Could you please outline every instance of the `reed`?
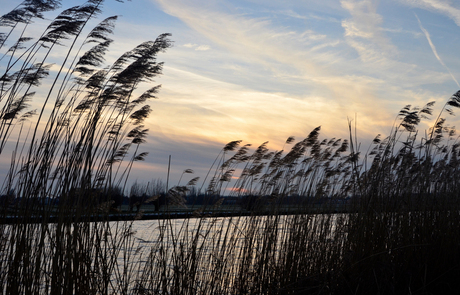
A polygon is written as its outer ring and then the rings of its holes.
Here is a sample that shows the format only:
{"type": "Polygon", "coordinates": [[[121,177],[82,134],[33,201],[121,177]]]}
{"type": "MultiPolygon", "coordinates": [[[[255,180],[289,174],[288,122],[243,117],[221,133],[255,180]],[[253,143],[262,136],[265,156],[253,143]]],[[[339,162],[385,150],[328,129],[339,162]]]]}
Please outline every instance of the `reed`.
{"type": "MultiPolygon", "coordinates": [[[[174,294],[442,294],[454,292],[459,271],[459,210],[457,182],[453,176],[458,168],[458,139],[453,128],[444,126],[446,119],[442,117],[443,113],[452,114],[460,98],[459,91],[449,99],[432,127],[418,140],[418,124],[431,115],[434,104],[430,102],[422,108],[404,107],[398,114],[390,136],[384,139],[377,135],[367,153],[361,155],[350,123],[350,140],[319,138],[320,127],[316,128],[304,139],[296,143],[291,136],[285,144],[294,144],[289,151],[268,151],[265,143],[250,152],[248,144],[238,148],[240,141],[233,141],[226,145],[216,159],[215,166],[208,174],[211,178],[206,189],[209,196],[221,196],[227,193],[252,202],[241,207],[241,213],[253,212],[249,217],[218,218],[210,215],[178,222],[168,219],[159,222],[160,236],[152,238],[157,244],[149,250],[149,258],[140,270],[142,277],[137,281],[138,289],[147,294],[167,293],[174,294]]],[[[211,213],[213,206],[220,206],[218,202],[207,207],[211,213]]]]}
{"type": "MultiPolygon", "coordinates": [[[[0,220],[15,217],[13,224],[0,224],[0,285],[4,294],[438,294],[453,293],[460,273],[459,200],[459,183],[456,176],[460,166],[460,144],[454,128],[447,125],[447,119],[460,105],[460,91],[449,98],[428,130],[420,132],[419,123],[433,115],[434,103],[430,102],[422,108],[404,107],[398,114],[388,137],[376,136],[368,151],[363,153],[350,121],[350,139],[320,139],[320,127],[315,128],[304,140],[287,139],[285,146],[291,145],[290,150],[270,151],[265,143],[255,148],[233,141],[224,146],[198,189],[196,177],[181,186],[182,176],[194,172],[185,169],[176,187],[168,188],[169,205],[184,205],[189,189],[204,194],[211,202],[195,212],[197,218],[177,220],[169,218],[151,222],[152,237],[139,238],[134,230],[136,221],[109,222],[109,214],[123,191],[135,162],[147,156],[139,150],[148,132],[142,124],[151,111],[146,101],[156,95],[160,86],[154,86],[142,94],[135,94],[139,85],[161,74],[162,64],[156,57],[172,45],[168,34],[160,35],[156,40],[143,43],[123,55],[109,67],[102,68],[116,16],[108,18],[84,34],[84,29],[101,10],[102,1],[94,0],[65,10],[54,19],[39,38],[34,40],[24,35],[32,20],[59,6],[58,1],[28,0],[0,19],[7,33],[1,35],[0,44],[3,74],[0,78],[0,157],[9,159],[10,166],[2,186],[0,220]],[[223,205],[224,195],[236,197],[241,216],[221,218],[212,215],[223,205]],[[60,64],[52,68],[47,62],[55,51],[63,48],[67,50],[60,64]],[[39,110],[30,110],[35,95],[41,96],[39,110]],[[14,35],[18,38],[8,50],[3,48],[14,35]],[[103,220],[97,223],[90,219],[97,215],[103,220]]],[[[166,191],[159,181],[148,185],[136,184],[131,189],[132,194],[144,194],[150,199],[166,191]]]]}
{"type": "Polygon", "coordinates": [[[59,8],[59,1],[26,0],[9,13],[1,16],[0,25],[10,31],[1,35],[2,73],[0,80],[0,155],[5,159],[11,152],[10,167],[2,186],[3,200],[0,219],[14,218],[14,224],[2,225],[2,252],[0,280],[3,294],[106,294],[112,290],[126,290],[132,266],[118,266],[117,259],[122,254],[128,262],[132,240],[129,223],[111,226],[108,221],[100,223],[90,222],[93,216],[107,216],[117,191],[123,191],[134,162],[143,160],[147,153],[139,151],[148,131],[143,124],[151,110],[146,101],[156,96],[160,86],[154,86],[142,94],[135,90],[145,82],[152,82],[154,77],[161,74],[163,63],[157,61],[157,55],[173,45],[168,34],[162,34],[156,40],[145,42],[124,54],[109,67],[104,67],[104,56],[112,42],[110,38],[117,16],[109,17],[90,29],[86,28],[102,9],[103,0],[93,0],[64,10],[54,19],[37,39],[27,37],[27,30],[36,18],[43,18],[43,13],[59,8]],[[59,52],[63,57],[59,64],[50,65],[54,52],[59,52]],[[4,48],[13,36],[18,38],[9,49],[4,48]],[[31,111],[31,106],[39,104],[39,108],[31,111]]]}

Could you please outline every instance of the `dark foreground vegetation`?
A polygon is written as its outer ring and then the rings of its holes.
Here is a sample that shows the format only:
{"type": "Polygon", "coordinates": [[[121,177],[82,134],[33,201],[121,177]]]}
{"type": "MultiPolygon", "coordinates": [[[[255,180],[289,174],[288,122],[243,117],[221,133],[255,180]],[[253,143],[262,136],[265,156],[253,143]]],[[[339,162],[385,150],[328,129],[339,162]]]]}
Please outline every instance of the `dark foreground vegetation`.
{"type": "Polygon", "coordinates": [[[388,138],[376,137],[367,153],[361,153],[351,122],[349,139],[320,139],[318,126],[303,140],[288,139],[289,151],[269,151],[264,144],[254,149],[235,140],[225,146],[199,188],[195,177],[186,185],[158,192],[151,191],[149,185],[139,191],[139,186],[131,189],[131,196],[141,197],[129,203],[129,210],[142,212],[142,203],[166,199],[163,205],[192,206],[186,203],[192,189],[213,200],[197,209],[198,219],[185,219],[179,226],[168,217],[154,224],[151,243],[139,240],[133,230],[136,221],[108,222],[121,195],[129,189],[125,188],[131,169],[147,155],[138,151],[148,132],[141,122],[151,113],[146,100],[153,98],[160,86],[155,86],[142,93],[135,92],[143,82],[148,82],[161,73],[162,63],[156,61],[156,55],[171,46],[168,34],[160,35],[156,40],[145,42],[124,54],[109,67],[101,68],[116,16],[107,18],[86,32],[86,27],[100,11],[102,1],[94,0],[65,10],[54,19],[41,36],[33,40],[26,33],[33,20],[58,7],[58,1],[28,0],[0,19],[0,24],[5,32],[0,35],[1,62],[0,85],[0,153],[3,171],[8,166],[2,187],[0,221],[16,215],[15,223],[0,225],[0,287],[3,294],[449,294],[457,291],[460,274],[460,217],[459,198],[460,144],[454,128],[447,125],[446,120],[460,105],[460,91],[448,99],[429,129],[420,131],[418,126],[421,120],[432,116],[433,102],[421,108],[403,107],[388,138]],[[212,214],[227,204],[221,196],[229,192],[244,211],[255,213],[245,217],[215,218],[212,214]],[[59,50],[64,59],[52,67],[47,59],[59,50]],[[298,209],[297,214],[282,215],[286,202],[298,209]],[[35,110],[34,94],[41,97],[39,108],[35,110]],[[345,213],[334,213],[338,205],[346,207],[345,213]],[[40,216],[40,223],[30,223],[35,216],[40,216]],[[90,219],[96,215],[101,216],[99,223],[90,219]],[[320,205],[323,214],[312,213],[320,205]],[[7,50],[6,43],[16,38],[7,50]]]}

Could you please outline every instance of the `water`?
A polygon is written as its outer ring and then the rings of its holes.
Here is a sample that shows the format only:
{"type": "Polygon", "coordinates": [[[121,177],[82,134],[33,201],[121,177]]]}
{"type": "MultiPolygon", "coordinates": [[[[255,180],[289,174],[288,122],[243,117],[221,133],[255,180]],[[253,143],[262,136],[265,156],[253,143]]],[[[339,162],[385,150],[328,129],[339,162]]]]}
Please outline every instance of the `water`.
{"type": "MultiPolygon", "coordinates": [[[[237,217],[186,219],[139,221],[132,222],[133,238],[136,244],[135,251],[131,251],[132,256],[130,260],[134,268],[141,273],[140,284],[146,283],[151,286],[161,284],[160,279],[166,277],[167,282],[174,283],[176,279],[181,282],[192,279],[205,290],[207,284],[220,284],[230,289],[237,276],[244,272],[253,272],[261,256],[268,254],[273,260],[282,259],[281,249],[286,249],[294,240],[298,240],[299,227],[308,229],[303,231],[302,243],[307,247],[315,248],[320,235],[322,241],[332,241],[335,237],[337,226],[342,226],[347,216],[341,214],[330,215],[237,217]],[[162,276],[157,269],[162,269],[166,271],[166,275],[162,276]],[[191,275],[180,273],[186,271],[191,272],[191,275]],[[142,275],[146,277],[143,282],[142,275]]],[[[124,257],[119,257],[119,266],[123,263],[124,257]]]]}
{"type": "MultiPolygon", "coordinates": [[[[35,259],[43,255],[39,274],[30,277],[31,282],[22,282],[21,293],[49,293],[53,274],[62,274],[62,278],[58,278],[59,284],[65,284],[68,271],[75,272],[71,280],[81,280],[81,284],[91,284],[101,288],[98,293],[108,290],[112,293],[134,293],[135,289],[142,290],[146,293],[175,287],[188,288],[188,284],[193,284],[192,288],[198,293],[210,294],[211,290],[229,290],[238,280],[238,276],[257,271],[265,259],[273,261],[281,261],[285,259],[283,249],[297,243],[301,239],[303,247],[315,248],[320,235],[322,240],[333,239],[336,226],[344,221],[343,215],[305,215],[191,218],[187,219],[152,220],[117,222],[84,223],[62,228],[60,235],[57,224],[48,224],[44,230],[40,224],[2,226],[3,236],[9,238],[3,239],[2,264],[4,272],[0,274],[0,279],[14,268],[19,268],[18,276],[24,280],[29,279],[28,274],[37,270],[33,266],[33,262],[16,266],[10,265],[14,257],[7,254],[16,252],[16,247],[26,247],[23,253],[29,253],[29,259],[35,259]],[[12,238],[20,236],[24,231],[29,239],[24,243],[10,243],[12,238]],[[53,264],[53,259],[58,254],[63,263],[53,264]],[[39,241],[42,233],[45,237],[44,242],[39,241]],[[58,248],[63,248],[64,253],[59,255],[58,248]],[[27,284],[40,286],[27,288],[27,284]],[[73,257],[81,257],[76,263],[73,257]]],[[[61,294],[66,290],[64,285],[61,294]]]]}

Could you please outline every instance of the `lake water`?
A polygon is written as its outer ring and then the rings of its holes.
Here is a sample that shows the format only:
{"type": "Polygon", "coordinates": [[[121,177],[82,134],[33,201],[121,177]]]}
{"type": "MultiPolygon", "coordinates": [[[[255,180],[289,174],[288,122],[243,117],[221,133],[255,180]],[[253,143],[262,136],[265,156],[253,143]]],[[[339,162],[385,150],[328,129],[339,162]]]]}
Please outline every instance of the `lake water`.
{"type": "MultiPolygon", "coordinates": [[[[228,217],[222,218],[201,218],[136,221],[132,223],[132,232],[133,242],[131,246],[129,264],[132,268],[133,272],[137,271],[146,276],[145,281],[151,285],[159,284],[162,276],[157,270],[167,268],[166,278],[173,283],[178,272],[194,270],[193,278],[204,283],[209,280],[220,280],[228,286],[232,285],[236,276],[242,272],[244,261],[249,262],[264,251],[274,256],[279,255],[279,249],[300,238],[305,245],[317,243],[317,237],[321,236],[322,241],[335,238],[335,229],[345,222],[345,215],[341,214],[325,215],[228,217]],[[309,229],[304,237],[296,237],[300,226],[309,229]],[[273,247],[272,251],[266,251],[267,247],[273,247]],[[216,272],[224,273],[217,276],[216,272]],[[324,226],[327,221],[328,226],[324,226]]],[[[126,264],[126,256],[119,256],[119,265],[126,264]]],[[[251,271],[252,266],[244,271],[251,271]]]]}
{"type": "MultiPolygon", "coordinates": [[[[4,247],[2,265],[7,273],[11,265],[11,257],[6,254],[15,252],[17,244],[13,244],[8,252],[9,237],[15,237],[25,230],[29,233],[30,256],[44,255],[45,259],[41,261],[42,269],[36,278],[44,282],[38,293],[46,294],[49,290],[54,270],[52,260],[58,247],[64,247],[63,263],[68,255],[72,257],[80,256],[89,261],[84,264],[72,266],[94,272],[94,276],[103,284],[109,278],[110,283],[107,288],[115,293],[131,293],[136,288],[153,292],[166,286],[174,286],[194,282],[194,288],[200,289],[202,294],[212,294],[207,291],[209,286],[224,290],[231,287],[238,275],[252,271],[262,255],[268,254],[271,258],[276,260],[282,249],[300,241],[302,246],[314,248],[320,235],[322,241],[334,238],[335,228],[344,222],[345,215],[334,214],[324,215],[300,215],[190,218],[185,219],[143,220],[120,222],[96,223],[72,225],[71,228],[63,228],[66,234],[58,238],[56,224],[49,224],[44,232],[40,224],[10,226],[2,225],[4,247]],[[44,248],[38,247],[41,233],[46,236],[44,248]],[[67,254],[69,243],[74,243],[76,237],[77,241],[71,253],[67,254]],[[57,239],[62,239],[60,246],[56,243],[57,239]],[[304,235],[299,237],[298,232],[304,235]]],[[[26,273],[37,270],[26,265],[19,266],[26,273]]],[[[63,265],[61,272],[68,269],[63,265]]]]}

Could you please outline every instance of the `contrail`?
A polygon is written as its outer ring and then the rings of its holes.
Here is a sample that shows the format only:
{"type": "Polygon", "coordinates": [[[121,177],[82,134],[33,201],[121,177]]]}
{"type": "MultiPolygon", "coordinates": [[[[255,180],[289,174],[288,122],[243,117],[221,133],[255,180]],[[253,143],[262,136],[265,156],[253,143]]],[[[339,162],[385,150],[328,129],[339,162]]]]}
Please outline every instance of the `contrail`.
{"type": "Polygon", "coordinates": [[[421,22],[416,13],[414,13],[415,17],[417,18],[420,29],[422,30],[425,35],[434,54],[438,61],[444,66],[451,76],[459,88],[460,88],[460,84],[459,83],[450,70],[445,64],[440,57],[437,52],[436,48],[432,42],[429,32],[424,28],[421,22]]]}

